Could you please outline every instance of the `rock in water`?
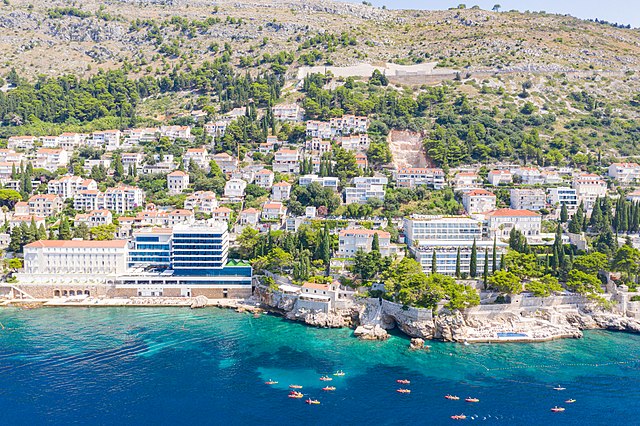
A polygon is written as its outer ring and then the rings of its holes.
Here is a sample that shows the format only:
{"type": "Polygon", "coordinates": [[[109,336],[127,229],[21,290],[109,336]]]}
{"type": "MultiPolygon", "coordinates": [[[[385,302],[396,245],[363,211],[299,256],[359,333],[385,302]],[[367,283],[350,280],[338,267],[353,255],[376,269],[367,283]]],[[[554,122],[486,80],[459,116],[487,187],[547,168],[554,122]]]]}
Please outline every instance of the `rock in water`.
{"type": "Polygon", "coordinates": [[[353,334],[361,340],[385,340],[389,338],[389,334],[383,328],[378,325],[373,326],[369,325],[361,326],[363,325],[357,327],[353,334]]]}
{"type": "Polygon", "coordinates": [[[191,308],[191,309],[202,308],[206,307],[208,304],[208,299],[206,296],[200,295],[192,299],[191,308]]]}
{"type": "Polygon", "coordinates": [[[415,350],[420,350],[424,348],[424,340],[421,338],[412,338],[410,342],[410,349],[415,350]]]}

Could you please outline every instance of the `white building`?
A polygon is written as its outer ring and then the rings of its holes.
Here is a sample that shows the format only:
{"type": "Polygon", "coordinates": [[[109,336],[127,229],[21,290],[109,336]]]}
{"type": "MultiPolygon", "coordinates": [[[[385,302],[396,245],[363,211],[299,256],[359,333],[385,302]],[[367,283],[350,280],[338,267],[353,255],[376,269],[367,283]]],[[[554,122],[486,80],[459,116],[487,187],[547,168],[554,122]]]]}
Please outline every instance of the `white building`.
{"type": "Polygon", "coordinates": [[[144,205],[144,193],[140,188],[121,184],[119,186],[112,188],[108,188],[100,198],[99,196],[99,204],[95,209],[106,209],[114,211],[121,214],[144,205]]]}
{"type": "Polygon", "coordinates": [[[476,188],[480,188],[482,185],[482,181],[480,177],[477,173],[471,172],[460,172],[453,178],[453,186],[456,191],[462,191],[476,188]]]}
{"type": "Polygon", "coordinates": [[[309,138],[330,139],[332,137],[332,133],[331,124],[327,122],[317,121],[311,120],[306,122],[306,136],[309,138]]]}
{"type": "Polygon", "coordinates": [[[636,202],[640,202],[640,190],[636,190],[627,194],[626,199],[629,201],[636,203],[636,202]]]}
{"type": "Polygon", "coordinates": [[[218,209],[218,204],[215,193],[211,191],[196,191],[185,199],[184,207],[187,209],[204,213],[211,214],[217,207],[218,209]]]}
{"type": "Polygon", "coordinates": [[[377,199],[384,202],[385,194],[385,187],[389,180],[385,177],[355,177],[353,181],[354,186],[344,188],[345,202],[346,204],[357,203],[364,204],[371,199],[377,199]]]}
{"type": "Polygon", "coordinates": [[[491,170],[488,174],[488,183],[494,186],[498,186],[502,184],[509,184],[513,182],[513,176],[510,170],[491,170]]]}
{"type": "Polygon", "coordinates": [[[112,151],[117,150],[120,146],[122,133],[118,130],[107,130],[103,131],[97,131],[92,134],[91,145],[98,147],[104,147],[108,151],[112,151]]]}
{"type": "Polygon", "coordinates": [[[281,220],[285,216],[286,212],[286,207],[280,202],[271,201],[263,204],[262,207],[261,220],[281,220]]]}
{"type": "Polygon", "coordinates": [[[59,148],[40,148],[36,154],[36,159],[34,164],[34,168],[42,168],[51,172],[55,171],[59,168],[67,167],[69,159],[67,151],[59,148]]]}
{"type": "Polygon", "coordinates": [[[366,133],[368,128],[369,122],[368,117],[364,116],[346,115],[341,116],[343,117],[331,118],[330,121],[333,136],[342,135],[348,135],[354,133],[366,133]]]}
{"type": "Polygon", "coordinates": [[[64,200],[74,198],[79,191],[86,190],[93,190],[97,189],[97,183],[92,179],[83,179],[82,177],[71,175],[67,175],[61,177],[61,178],[49,181],[47,185],[47,190],[48,194],[55,194],[59,196],[64,200]]]}
{"type": "Polygon", "coordinates": [[[507,238],[514,227],[526,236],[538,236],[541,231],[541,214],[527,210],[505,209],[507,208],[493,211],[486,214],[488,231],[489,237],[507,238]]]}
{"type": "Polygon", "coordinates": [[[575,189],[567,187],[557,187],[548,189],[548,197],[550,204],[556,207],[561,207],[562,203],[566,205],[569,211],[575,211],[579,204],[577,193],[575,189]]]}
{"type": "Polygon", "coordinates": [[[144,153],[134,152],[132,153],[122,153],[121,158],[123,166],[127,173],[130,169],[137,170],[141,169],[143,164],[144,158],[144,153]]]}
{"type": "Polygon", "coordinates": [[[28,202],[29,210],[29,214],[46,218],[55,215],[61,211],[63,207],[63,200],[58,196],[54,194],[37,194],[30,197],[28,202]]]}
{"type": "Polygon", "coordinates": [[[338,257],[353,257],[360,249],[366,253],[371,252],[374,235],[377,234],[379,242],[379,251],[382,256],[389,256],[395,252],[392,248],[390,233],[382,230],[354,229],[346,229],[339,232],[339,246],[337,254],[338,257]]]}
{"type": "Polygon", "coordinates": [[[231,179],[226,182],[224,190],[224,196],[233,199],[240,199],[244,197],[247,184],[247,182],[241,179],[231,179]]]}
{"type": "Polygon", "coordinates": [[[445,184],[445,174],[443,170],[438,168],[406,168],[398,170],[396,177],[397,187],[412,188],[421,185],[425,185],[438,190],[443,188],[445,184]]]}
{"type": "Polygon", "coordinates": [[[465,241],[480,240],[482,237],[482,222],[478,220],[465,216],[454,216],[450,217],[442,216],[415,215],[404,219],[404,231],[406,242],[409,247],[420,245],[423,241],[430,240],[450,240],[465,241]]]}
{"type": "Polygon", "coordinates": [[[238,168],[238,159],[226,153],[219,153],[215,155],[214,154],[213,159],[223,173],[231,173],[235,172],[238,168]]]}
{"type": "Polygon", "coordinates": [[[510,189],[510,208],[518,210],[526,210],[537,211],[546,207],[546,198],[544,190],[540,189],[516,189],[510,189]]]}
{"type": "Polygon", "coordinates": [[[287,173],[295,173],[299,171],[300,156],[298,151],[294,149],[288,149],[282,148],[275,153],[273,162],[272,164],[274,172],[287,173]]]}
{"type": "Polygon", "coordinates": [[[113,215],[109,210],[103,209],[101,210],[94,210],[87,213],[80,213],[75,215],[74,222],[74,226],[76,227],[83,223],[87,225],[90,228],[101,225],[107,225],[113,223],[113,215]]]}
{"type": "Polygon", "coordinates": [[[58,146],[62,149],[66,151],[72,151],[76,148],[83,144],[86,138],[86,135],[75,133],[66,132],[59,135],[58,140],[59,145],[58,146]]]}
{"type": "Polygon", "coordinates": [[[239,221],[240,225],[246,226],[244,225],[254,226],[254,227],[258,225],[260,219],[261,213],[258,209],[253,208],[249,208],[242,211],[239,216],[239,221]]]}
{"type": "Polygon", "coordinates": [[[280,104],[282,105],[277,105],[272,108],[274,119],[287,122],[301,122],[304,118],[304,109],[300,107],[296,104],[280,104]]]}
{"type": "Polygon", "coordinates": [[[167,175],[167,184],[168,190],[170,194],[179,194],[188,188],[189,182],[189,174],[183,171],[179,170],[175,170],[167,175]]]}
{"type": "Polygon", "coordinates": [[[636,182],[640,180],[640,166],[636,163],[612,163],[608,169],[608,175],[623,184],[626,184],[636,182]]]}
{"type": "Polygon", "coordinates": [[[10,136],[7,141],[7,148],[12,149],[32,150],[34,148],[37,138],[33,136],[10,136]]]}
{"type": "MultiPolygon", "coordinates": [[[[421,264],[422,268],[425,273],[432,273],[433,254],[436,253],[436,273],[452,276],[456,275],[456,265],[459,250],[460,258],[460,271],[461,275],[470,276],[470,271],[473,241],[429,240],[425,240],[418,246],[412,249],[417,261],[421,264]]],[[[493,262],[494,256],[493,252],[494,240],[476,240],[476,277],[482,277],[484,270],[485,261],[488,262],[488,269],[489,273],[493,273],[493,262]]],[[[495,242],[496,247],[495,260],[496,268],[500,268],[500,264],[501,256],[506,253],[508,245],[500,240],[495,242]]]]}
{"type": "Polygon", "coordinates": [[[200,148],[192,148],[188,149],[183,156],[183,162],[185,169],[188,169],[190,163],[193,161],[196,165],[205,170],[209,170],[209,166],[208,153],[205,147],[200,148]]]}
{"type": "Polygon", "coordinates": [[[19,278],[27,278],[31,281],[63,280],[66,275],[68,279],[76,279],[80,276],[93,280],[106,281],[126,272],[127,266],[128,242],[123,240],[97,241],[67,240],[41,240],[25,245],[24,250],[24,275],[19,278]]]}
{"type": "Polygon", "coordinates": [[[277,183],[272,186],[272,195],[271,199],[274,201],[287,201],[290,197],[291,189],[291,185],[287,182],[282,181],[282,182],[277,183]]]}
{"type": "Polygon", "coordinates": [[[463,193],[462,198],[462,203],[468,214],[482,213],[494,210],[496,206],[496,195],[484,189],[474,189],[463,193]]]}
{"type": "Polygon", "coordinates": [[[256,173],[255,178],[255,185],[265,189],[269,189],[272,187],[274,180],[274,173],[270,170],[266,169],[262,169],[256,173]]]}
{"type": "Polygon", "coordinates": [[[578,199],[583,202],[586,209],[590,210],[592,209],[596,199],[604,197],[607,193],[607,187],[606,183],[599,175],[588,173],[585,173],[575,176],[572,182],[572,186],[576,191],[578,199]]]}
{"type": "Polygon", "coordinates": [[[339,184],[339,178],[330,176],[320,177],[314,174],[310,174],[308,175],[300,176],[298,181],[298,185],[303,186],[307,186],[313,183],[317,183],[324,187],[332,189],[335,191],[337,191],[339,184]]]}
{"type": "Polygon", "coordinates": [[[337,141],[343,149],[351,151],[365,151],[369,149],[370,144],[370,140],[367,133],[363,133],[340,137],[337,141]]]}
{"type": "Polygon", "coordinates": [[[204,125],[204,129],[207,134],[215,138],[221,137],[225,134],[227,126],[228,126],[232,120],[226,119],[224,120],[218,120],[214,122],[208,123],[204,125]]]}
{"type": "Polygon", "coordinates": [[[183,126],[175,125],[173,126],[161,126],[159,130],[160,137],[166,137],[170,139],[191,139],[191,126],[183,126]]]}
{"type": "Polygon", "coordinates": [[[522,184],[530,185],[543,184],[545,183],[545,178],[542,174],[538,168],[532,167],[520,167],[513,172],[514,175],[519,177],[522,184]]]}

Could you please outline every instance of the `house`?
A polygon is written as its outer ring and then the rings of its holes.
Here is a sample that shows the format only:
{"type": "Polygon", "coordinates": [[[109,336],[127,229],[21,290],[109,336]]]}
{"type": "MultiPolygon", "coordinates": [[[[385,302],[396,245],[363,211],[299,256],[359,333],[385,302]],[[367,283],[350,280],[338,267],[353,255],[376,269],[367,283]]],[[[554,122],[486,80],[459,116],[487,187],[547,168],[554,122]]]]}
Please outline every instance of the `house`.
{"type": "Polygon", "coordinates": [[[213,209],[212,213],[212,219],[215,221],[222,221],[226,222],[230,221],[232,210],[224,206],[213,209]]]}
{"type": "Polygon", "coordinates": [[[241,179],[231,179],[225,183],[224,193],[225,197],[232,199],[241,199],[244,197],[247,184],[247,182],[241,179]]]}
{"type": "Polygon", "coordinates": [[[242,211],[239,216],[239,221],[240,225],[248,225],[254,227],[258,225],[260,219],[261,213],[260,211],[254,208],[250,208],[242,211]]]}
{"type": "Polygon", "coordinates": [[[592,209],[596,199],[604,197],[607,193],[607,186],[605,181],[598,175],[590,173],[583,173],[573,177],[572,188],[576,190],[576,194],[579,200],[584,203],[585,208],[589,211],[592,209]]]}
{"type": "Polygon", "coordinates": [[[543,189],[525,189],[515,188],[510,190],[510,208],[518,210],[525,210],[538,211],[546,207],[546,197],[543,189]]]}
{"type": "Polygon", "coordinates": [[[20,216],[29,215],[29,206],[28,202],[20,201],[15,204],[14,209],[14,213],[16,216],[20,216]]]}
{"type": "Polygon", "coordinates": [[[332,131],[331,124],[327,122],[317,121],[311,120],[306,122],[306,136],[309,138],[330,139],[332,136],[332,131]]]}
{"type": "Polygon", "coordinates": [[[541,172],[541,176],[545,185],[555,185],[563,183],[563,179],[557,171],[555,171],[545,170],[541,172]]]}
{"type": "Polygon", "coordinates": [[[296,104],[280,104],[282,105],[277,105],[272,108],[273,116],[277,120],[288,122],[301,122],[304,118],[304,109],[300,107],[296,104]]]}
{"type": "Polygon", "coordinates": [[[377,234],[379,242],[379,251],[382,256],[388,256],[393,254],[391,242],[391,236],[389,232],[379,230],[357,229],[344,229],[339,232],[339,246],[337,254],[338,257],[353,257],[357,252],[361,250],[367,253],[371,252],[374,235],[377,234]]]}
{"type": "Polygon", "coordinates": [[[428,240],[450,240],[465,241],[480,240],[482,237],[482,221],[465,216],[447,216],[425,215],[413,215],[404,219],[403,226],[406,242],[409,247],[417,246],[428,240]]]}
{"type": "Polygon", "coordinates": [[[632,163],[626,162],[624,163],[613,163],[609,166],[608,171],[608,175],[616,180],[622,184],[627,184],[637,182],[640,180],[640,166],[636,163],[632,163]]]}
{"type": "Polygon", "coordinates": [[[149,143],[154,141],[157,139],[158,129],[156,128],[139,128],[135,129],[130,129],[124,130],[123,134],[125,138],[122,144],[129,146],[135,146],[141,143],[149,143]]]}
{"type": "Polygon", "coordinates": [[[62,200],[74,198],[79,191],[86,190],[97,190],[97,183],[92,179],[83,179],[82,177],[71,175],[65,175],[60,178],[49,181],[47,185],[47,190],[48,194],[54,194],[59,196],[62,200]]]}
{"type": "Polygon", "coordinates": [[[270,170],[266,169],[262,169],[256,173],[255,178],[255,185],[265,189],[269,189],[272,187],[274,180],[274,173],[270,170]]]}
{"type": "Polygon", "coordinates": [[[112,160],[108,158],[102,158],[100,159],[86,159],[84,162],[83,169],[86,173],[90,173],[93,167],[102,167],[106,170],[110,169],[112,164],[112,160]]]}
{"type": "Polygon", "coordinates": [[[260,144],[258,150],[260,153],[265,155],[275,151],[276,147],[283,145],[284,141],[279,141],[276,136],[268,136],[266,142],[260,144]]]}
{"type": "Polygon", "coordinates": [[[477,173],[471,172],[460,172],[453,178],[453,185],[456,191],[462,191],[464,190],[478,188],[482,186],[481,183],[482,182],[480,177],[477,173]]]}
{"type": "Polygon", "coordinates": [[[72,151],[76,148],[80,146],[86,139],[86,135],[75,133],[65,132],[58,136],[58,146],[62,149],[66,151],[72,151]]]}
{"type": "Polygon", "coordinates": [[[261,220],[279,220],[283,218],[286,213],[286,209],[281,202],[270,201],[263,204],[262,207],[261,220]]]}
{"type": "Polygon", "coordinates": [[[496,195],[484,189],[474,189],[463,193],[462,198],[462,203],[468,214],[479,213],[485,213],[494,210],[496,206],[496,195]]]}
{"type": "Polygon", "coordinates": [[[556,187],[548,189],[548,195],[549,203],[555,207],[559,207],[563,204],[567,205],[568,211],[575,211],[579,204],[577,193],[575,189],[567,187],[556,187]]]}
{"type": "Polygon", "coordinates": [[[34,148],[37,138],[33,136],[10,136],[7,141],[7,148],[12,149],[32,150],[34,148]]]}
{"type": "Polygon", "coordinates": [[[29,214],[46,218],[54,215],[60,212],[63,207],[63,200],[55,194],[38,194],[30,197],[28,202],[29,208],[29,214]]]}
{"type": "Polygon", "coordinates": [[[23,223],[30,226],[32,222],[35,222],[36,228],[40,228],[41,226],[46,228],[46,221],[44,217],[37,216],[31,215],[14,215],[9,221],[9,227],[12,231],[14,227],[19,226],[23,223]]]}
{"type": "Polygon", "coordinates": [[[110,211],[105,209],[99,210],[93,210],[87,213],[82,214],[82,213],[76,215],[74,219],[74,226],[76,227],[82,223],[86,224],[90,228],[100,225],[107,225],[113,223],[113,216],[110,211]]]}
{"type": "Polygon", "coordinates": [[[122,184],[113,188],[108,188],[102,195],[98,197],[98,206],[94,209],[106,209],[114,211],[120,214],[144,205],[144,193],[140,188],[122,184]]]}
{"type": "Polygon", "coordinates": [[[56,171],[59,168],[63,168],[68,165],[69,157],[67,151],[59,148],[39,148],[36,154],[36,159],[34,163],[34,168],[42,168],[52,172],[56,171]]]}
{"type": "Polygon", "coordinates": [[[167,184],[168,190],[170,194],[179,194],[188,188],[189,182],[189,174],[183,171],[179,170],[175,170],[167,175],[167,184]]]}
{"type": "Polygon", "coordinates": [[[215,193],[211,191],[198,191],[186,197],[184,205],[185,209],[202,212],[203,213],[211,214],[218,206],[218,204],[215,193]]]}
{"type": "Polygon", "coordinates": [[[502,184],[509,184],[513,182],[513,176],[510,170],[490,170],[487,177],[489,184],[494,186],[498,186],[502,184]]]}
{"type": "Polygon", "coordinates": [[[224,120],[219,120],[214,122],[208,123],[204,125],[204,129],[207,134],[215,138],[218,138],[224,136],[227,127],[232,120],[226,119],[224,120]]]}
{"type": "Polygon", "coordinates": [[[347,136],[343,136],[338,138],[337,142],[343,149],[351,151],[365,151],[369,149],[370,144],[370,140],[367,133],[356,134],[347,136]]]}
{"type": "Polygon", "coordinates": [[[144,154],[140,152],[136,152],[132,153],[122,153],[121,156],[122,163],[125,171],[132,170],[136,170],[141,169],[143,164],[144,158],[144,154]]]}
{"type": "Polygon", "coordinates": [[[518,176],[520,183],[528,185],[545,184],[545,178],[542,174],[538,168],[532,167],[520,167],[513,171],[514,176],[518,176]]]}
{"type": "Polygon", "coordinates": [[[332,148],[329,140],[317,138],[313,138],[310,140],[306,141],[305,148],[307,151],[311,151],[317,153],[317,155],[321,155],[325,153],[331,152],[332,148]]]}
{"type": "Polygon", "coordinates": [[[323,187],[332,189],[337,191],[339,184],[339,178],[330,176],[320,177],[314,174],[311,174],[302,176],[298,179],[298,185],[305,187],[312,183],[318,183],[323,187]]]}
{"type": "Polygon", "coordinates": [[[232,173],[238,169],[238,159],[226,153],[220,153],[213,156],[213,159],[223,173],[232,173]]]}
{"type": "Polygon", "coordinates": [[[44,136],[39,138],[43,148],[58,148],[59,146],[59,137],[57,136],[44,136]]]}
{"type": "Polygon", "coordinates": [[[88,190],[80,190],[75,193],[74,198],[74,210],[83,211],[87,211],[101,209],[99,201],[99,197],[102,195],[101,192],[96,189],[90,189],[88,190]]]}
{"type": "Polygon", "coordinates": [[[333,136],[346,135],[354,133],[366,133],[367,131],[369,122],[368,117],[364,116],[346,115],[341,116],[343,117],[331,118],[330,123],[333,136]]]}
{"type": "Polygon", "coordinates": [[[274,201],[285,201],[289,199],[291,190],[291,185],[287,182],[282,181],[277,183],[272,186],[272,195],[271,199],[274,201]]]}
{"type": "Polygon", "coordinates": [[[636,190],[627,194],[626,199],[629,201],[634,202],[632,203],[640,202],[640,190],[636,190]]]}
{"type": "Polygon", "coordinates": [[[91,145],[97,147],[104,147],[108,151],[112,151],[117,150],[120,146],[122,133],[118,130],[107,130],[103,131],[95,131],[92,135],[91,145]]]}
{"type": "Polygon", "coordinates": [[[200,148],[193,148],[187,149],[183,157],[183,162],[185,169],[188,169],[190,163],[193,162],[199,167],[205,170],[209,169],[208,153],[205,147],[200,148]]]}
{"type": "Polygon", "coordinates": [[[281,148],[275,153],[273,162],[272,164],[274,172],[287,173],[295,173],[299,170],[300,155],[298,150],[281,148]]]}
{"type": "Polygon", "coordinates": [[[384,201],[385,195],[385,187],[389,180],[385,177],[357,177],[352,180],[354,186],[344,188],[345,203],[348,204],[354,203],[365,204],[368,200],[375,199],[384,201]]]}
{"type": "Polygon", "coordinates": [[[506,208],[492,211],[486,214],[488,233],[490,237],[508,238],[511,231],[514,227],[526,236],[538,236],[541,231],[541,216],[539,213],[527,210],[519,210],[506,208]]]}
{"type": "Polygon", "coordinates": [[[361,170],[364,170],[368,168],[368,159],[366,154],[360,152],[356,154],[355,153],[356,163],[361,170]]]}
{"type": "Polygon", "coordinates": [[[170,139],[191,139],[191,126],[183,126],[175,125],[173,126],[160,126],[159,133],[160,137],[166,137],[170,139]]]}

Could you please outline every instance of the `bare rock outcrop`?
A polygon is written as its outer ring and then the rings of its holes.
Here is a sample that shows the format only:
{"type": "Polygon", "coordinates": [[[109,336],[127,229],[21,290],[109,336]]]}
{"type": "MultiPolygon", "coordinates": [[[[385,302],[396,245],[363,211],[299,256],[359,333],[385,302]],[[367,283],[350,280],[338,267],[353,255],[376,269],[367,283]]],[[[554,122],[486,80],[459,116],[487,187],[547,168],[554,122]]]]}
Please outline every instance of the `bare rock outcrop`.
{"type": "Polygon", "coordinates": [[[387,331],[378,325],[370,326],[372,325],[361,325],[356,328],[353,335],[362,340],[385,340],[389,338],[389,335],[387,331]]]}

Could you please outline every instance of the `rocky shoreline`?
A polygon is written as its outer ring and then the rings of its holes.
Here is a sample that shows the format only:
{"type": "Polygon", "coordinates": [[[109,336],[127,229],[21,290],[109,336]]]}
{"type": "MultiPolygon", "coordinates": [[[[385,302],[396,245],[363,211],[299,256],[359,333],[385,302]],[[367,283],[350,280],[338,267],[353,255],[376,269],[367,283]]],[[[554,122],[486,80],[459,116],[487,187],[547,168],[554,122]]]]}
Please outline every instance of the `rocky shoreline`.
{"type": "MultiPolygon", "coordinates": [[[[290,320],[299,321],[311,326],[333,328],[348,327],[354,329],[354,336],[362,340],[386,340],[389,336],[388,330],[396,328],[409,337],[420,341],[439,340],[447,342],[472,343],[541,342],[566,338],[583,338],[583,330],[592,330],[597,329],[640,333],[640,321],[623,315],[602,310],[594,304],[579,308],[568,309],[560,307],[481,314],[474,312],[458,312],[442,314],[428,319],[414,319],[405,314],[403,310],[391,310],[378,308],[377,303],[367,300],[357,300],[350,309],[335,310],[330,312],[321,312],[295,307],[295,300],[280,293],[264,290],[256,292],[256,297],[265,310],[281,315],[290,320]]],[[[411,348],[417,349],[422,346],[418,343],[411,348]]]]}

